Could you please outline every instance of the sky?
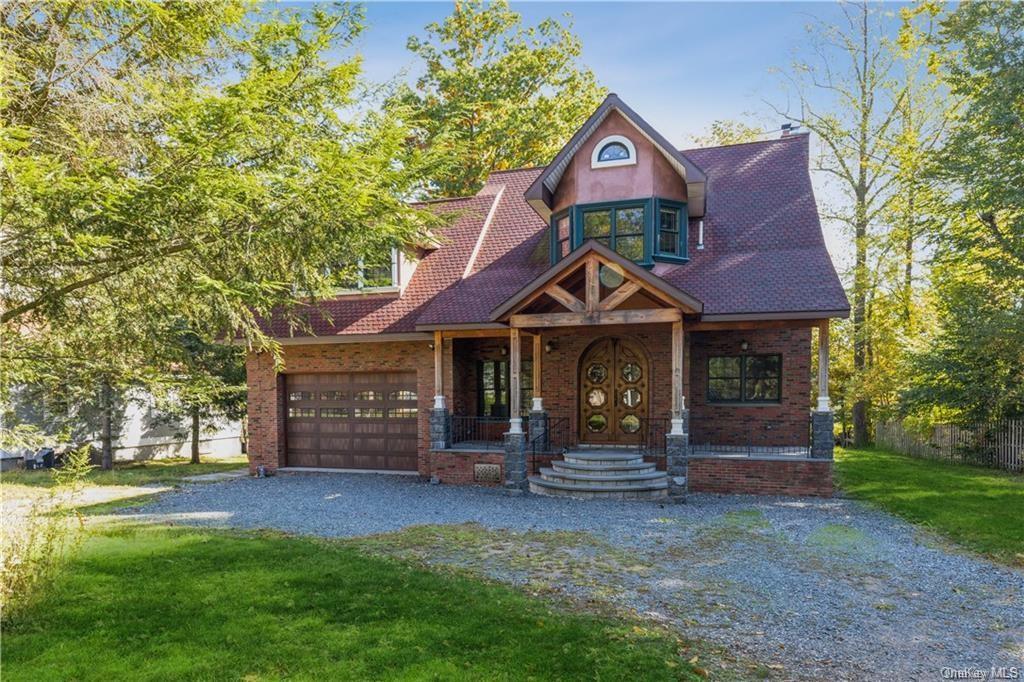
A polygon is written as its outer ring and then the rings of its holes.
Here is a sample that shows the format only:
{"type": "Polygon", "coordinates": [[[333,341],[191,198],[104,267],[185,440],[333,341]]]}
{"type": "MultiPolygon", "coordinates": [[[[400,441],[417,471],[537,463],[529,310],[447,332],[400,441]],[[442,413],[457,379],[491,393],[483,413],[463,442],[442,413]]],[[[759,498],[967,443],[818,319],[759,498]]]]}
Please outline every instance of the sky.
{"type": "MultiPolygon", "coordinates": [[[[704,133],[714,120],[737,119],[761,127],[767,137],[775,136],[783,120],[770,105],[797,113],[800,105],[788,101],[783,75],[801,52],[806,56],[809,26],[817,19],[829,22],[841,19],[841,8],[832,2],[512,2],[512,9],[521,14],[525,25],[535,25],[545,18],[570,14],[573,28],[583,44],[582,62],[593,70],[600,84],[613,91],[673,143],[682,148],[693,146],[692,137],[704,133]]],[[[366,5],[368,27],[355,46],[364,59],[365,74],[371,81],[384,82],[399,76],[412,81],[420,71],[416,59],[405,47],[409,35],[423,35],[426,24],[441,20],[452,11],[452,2],[371,2],[366,5]]],[[[824,226],[828,247],[841,270],[849,263],[849,241],[835,225],[824,226]]],[[[820,202],[836,200],[835,190],[815,173],[815,190],[820,202]]],[[[878,5],[885,11],[895,13],[899,4],[878,5]]]]}

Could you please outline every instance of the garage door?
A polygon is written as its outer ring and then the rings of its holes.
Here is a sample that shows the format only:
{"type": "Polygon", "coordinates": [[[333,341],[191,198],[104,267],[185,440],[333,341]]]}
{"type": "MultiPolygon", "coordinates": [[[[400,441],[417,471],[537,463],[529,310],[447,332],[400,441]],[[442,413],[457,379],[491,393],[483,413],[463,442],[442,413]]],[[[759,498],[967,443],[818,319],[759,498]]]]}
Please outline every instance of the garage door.
{"type": "Polygon", "coordinates": [[[288,466],[410,471],[417,469],[417,401],[415,373],[334,373],[286,375],[286,452],[288,466]]]}

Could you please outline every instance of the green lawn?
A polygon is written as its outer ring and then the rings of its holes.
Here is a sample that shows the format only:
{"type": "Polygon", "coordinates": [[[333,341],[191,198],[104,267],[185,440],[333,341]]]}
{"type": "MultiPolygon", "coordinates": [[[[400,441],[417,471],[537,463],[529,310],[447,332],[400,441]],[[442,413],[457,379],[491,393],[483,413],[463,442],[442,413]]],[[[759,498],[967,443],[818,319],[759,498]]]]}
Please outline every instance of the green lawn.
{"type": "Polygon", "coordinates": [[[836,472],[839,486],[852,496],[872,502],[908,520],[931,528],[954,542],[1004,563],[1024,566],[1024,477],[991,469],[908,457],[880,449],[836,449],[836,472]]]}
{"type": "Polygon", "coordinates": [[[689,651],[667,632],[624,621],[562,611],[513,589],[450,573],[428,571],[388,559],[372,558],[337,543],[271,535],[133,526],[107,529],[90,538],[59,580],[34,604],[4,624],[4,680],[131,679],[141,680],[210,679],[549,679],[669,680],[699,678],[689,651]]]}
{"type": "MultiPolygon", "coordinates": [[[[190,464],[188,459],[182,458],[166,459],[135,462],[120,462],[115,464],[113,470],[105,471],[97,467],[89,471],[86,484],[100,486],[137,486],[151,484],[175,485],[181,483],[184,477],[195,475],[235,470],[245,467],[247,461],[244,456],[205,461],[197,465],[190,464]]],[[[17,485],[47,487],[53,485],[53,478],[48,470],[20,471],[3,472],[2,482],[17,485]]]]}

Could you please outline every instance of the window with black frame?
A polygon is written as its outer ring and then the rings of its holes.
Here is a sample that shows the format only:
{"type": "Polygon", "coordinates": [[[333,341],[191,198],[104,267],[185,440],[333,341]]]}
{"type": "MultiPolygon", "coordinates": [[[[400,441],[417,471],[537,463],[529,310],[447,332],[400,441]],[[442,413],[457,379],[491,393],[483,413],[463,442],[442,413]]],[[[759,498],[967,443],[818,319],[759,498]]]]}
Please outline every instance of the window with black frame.
{"type": "Polygon", "coordinates": [[[722,356],[708,357],[708,373],[707,396],[708,402],[731,402],[772,403],[781,401],[781,355],[775,354],[765,355],[722,356]]]}
{"type": "MultiPolygon", "coordinates": [[[[485,417],[509,418],[510,396],[509,365],[507,360],[483,360],[478,362],[478,415],[485,417]]],[[[521,416],[528,414],[532,400],[532,361],[522,361],[520,377],[520,404],[521,416]]]]}

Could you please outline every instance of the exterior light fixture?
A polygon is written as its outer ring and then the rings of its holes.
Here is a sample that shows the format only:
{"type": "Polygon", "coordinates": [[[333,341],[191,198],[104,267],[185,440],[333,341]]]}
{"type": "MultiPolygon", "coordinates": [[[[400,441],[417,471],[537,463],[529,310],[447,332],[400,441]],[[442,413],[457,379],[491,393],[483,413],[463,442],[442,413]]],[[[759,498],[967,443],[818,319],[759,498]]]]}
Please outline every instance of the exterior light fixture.
{"type": "Polygon", "coordinates": [[[748,342],[746,340],[742,340],[740,345],[741,349],[741,350],[746,351],[748,350],[749,346],[748,342]]]}
{"type": "Polygon", "coordinates": [[[554,342],[549,340],[544,344],[544,349],[546,353],[550,353],[557,348],[554,342]]]}

